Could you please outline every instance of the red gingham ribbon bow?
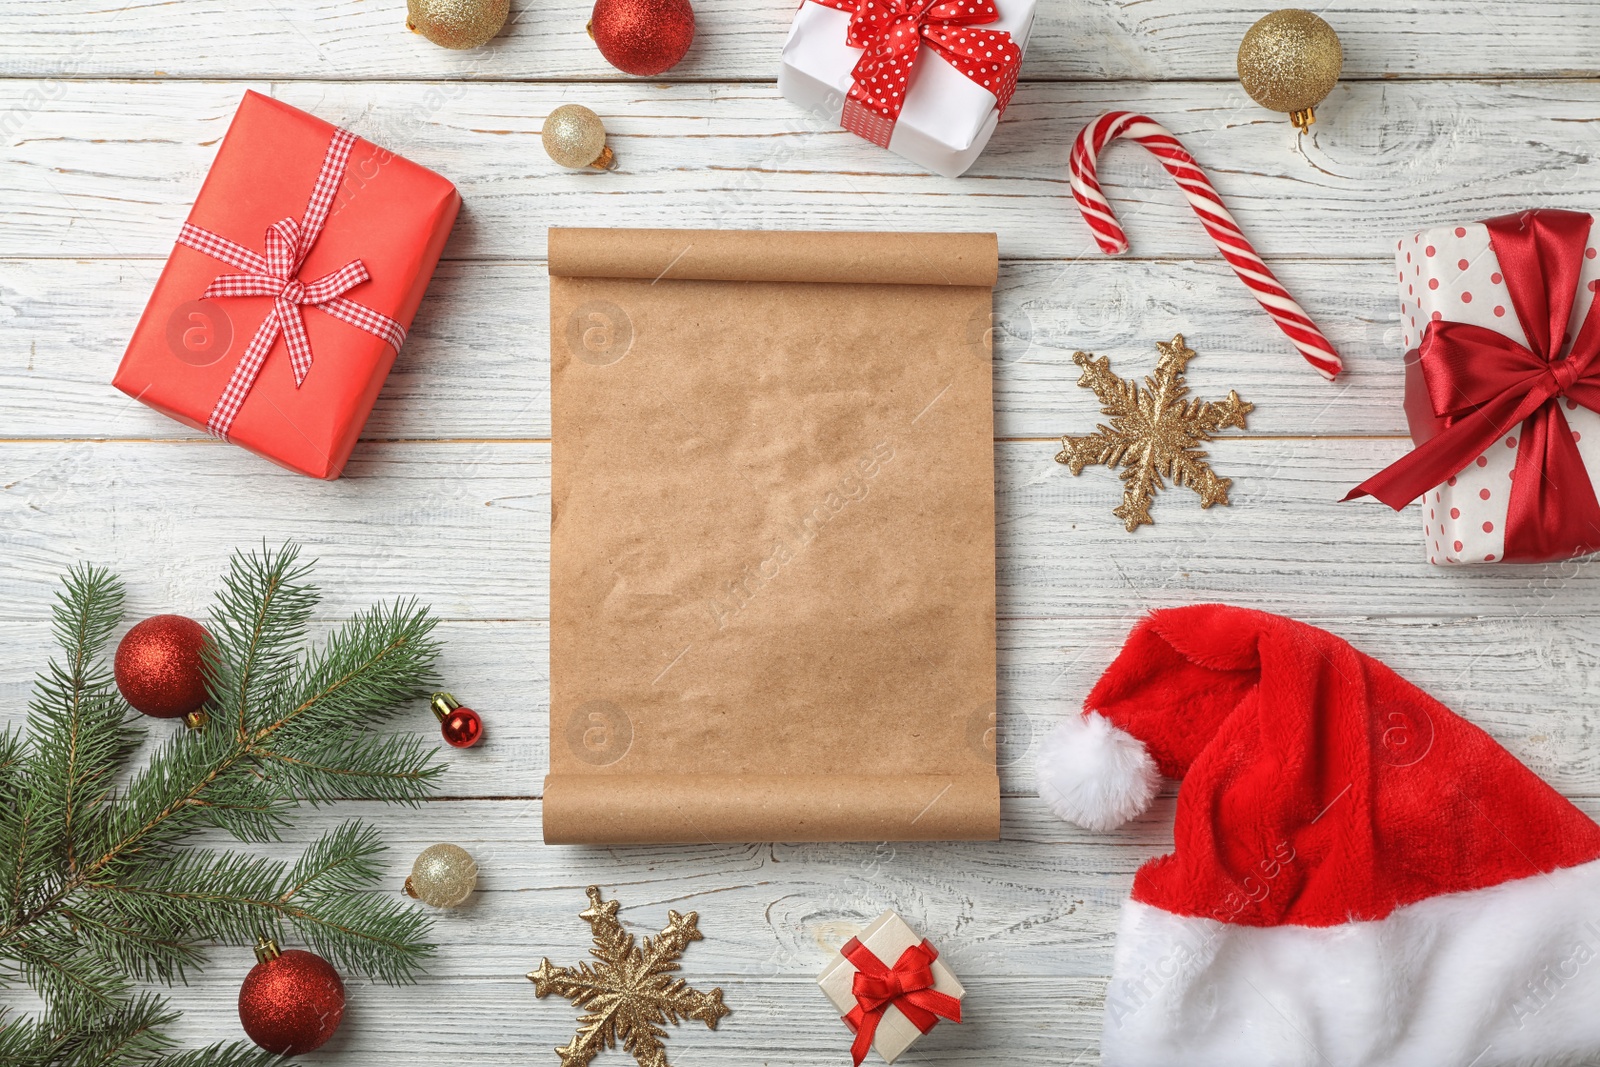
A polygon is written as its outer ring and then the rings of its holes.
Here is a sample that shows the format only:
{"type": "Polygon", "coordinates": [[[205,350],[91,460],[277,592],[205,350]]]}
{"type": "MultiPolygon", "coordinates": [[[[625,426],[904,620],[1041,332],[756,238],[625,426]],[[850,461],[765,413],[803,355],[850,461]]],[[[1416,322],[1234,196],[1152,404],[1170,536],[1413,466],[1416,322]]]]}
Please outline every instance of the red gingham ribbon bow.
{"type": "Polygon", "coordinates": [[[931,965],[938,955],[936,948],[926,940],[905,950],[891,969],[855,937],[841,948],[841,953],[857,968],[852,981],[857,1004],[843,1019],[856,1035],[851,1051],[855,1067],[860,1067],[872,1045],[876,1030],[887,1008],[893,1004],[920,1032],[927,1034],[941,1017],[959,1023],[961,1019],[960,1000],[935,990],[931,965]]]}
{"type": "Polygon", "coordinates": [[[923,43],[967,78],[993,93],[1002,114],[1016,89],[1022,51],[1008,32],[974,29],[999,20],[999,12],[991,0],[818,0],[822,5],[852,14],[845,43],[865,50],[851,73],[854,80],[844,107],[840,126],[886,148],[901,111],[923,43]]]}
{"type": "Polygon", "coordinates": [[[186,221],[177,242],[246,272],[218,276],[202,294],[201,299],[255,296],[273,296],[273,307],[253,337],[208,420],[209,432],[225,438],[280,332],[285,336],[297,388],[302,384],[311,367],[313,355],[300,308],[309,304],[340,320],[382,338],[398,351],[405,341],[405,329],[396,321],[342,295],[370,278],[359,258],[334,272],[307,284],[298,278],[300,267],[319,237],[336,197],[356,137],[340,128],[334,133],[302,221],[286,218],[267,228],[264,255],[186,221]]]}

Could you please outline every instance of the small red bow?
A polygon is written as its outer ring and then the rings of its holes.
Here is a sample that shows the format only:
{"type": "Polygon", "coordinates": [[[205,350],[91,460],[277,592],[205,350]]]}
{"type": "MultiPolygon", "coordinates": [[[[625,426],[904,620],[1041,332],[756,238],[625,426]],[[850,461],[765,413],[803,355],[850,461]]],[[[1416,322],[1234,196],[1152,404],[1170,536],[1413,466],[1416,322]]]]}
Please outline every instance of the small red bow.
{"type": "Polygon", "coordinates": [[[858,1003],[843,1019],[856,1036],[851,1049],[854,1065],[860,1067],[872,1045],[878,1025],[889,1006],[893,1005],[922,1033],[927,1034],[941,1017],[959,1023],[961,1019],[960,1000],[935,990],[931,965],[938,955],[937,950],[926,940],[905,950],[891,969],[856,938],[852,938],[840,951],[857,968],[853,978],[853,993],[858,1003]]]}
{"type": "Polygon", "coordinates": [[[1587,214],[1551,210],[1497,218],[1485,223],[1528,346],[1484,327],[1448,321],[1430,322],[1420,347],[1420,364],[1433,414],[1444,423],[1444,430],[1351,492],[1345,499],[1370,495],[1398,510],[1460,471],[1498,439],[1514,432],[1518,440],[1507,522],[1504,561],[1547,561],[1600,550],[1600,503],[1558,399],[1563,398],[1600,412],[1600,298],[1593,303],[1566,356],[1561,357],[1593,219],[1587,214]]]}
{"type": "Polygon", "coordinates": [[[968,79],[993,93],[1002,114],[1015,91],[1022,52],[1008,32],[973,29],[999,20],[999,12],[992,0],[815,0],[825,6],[852,13],[845,43],[864,50],[852,72],[853,83],[845,105],[841,126],[885,148],[902,109],[924,43],[968,79]]]}

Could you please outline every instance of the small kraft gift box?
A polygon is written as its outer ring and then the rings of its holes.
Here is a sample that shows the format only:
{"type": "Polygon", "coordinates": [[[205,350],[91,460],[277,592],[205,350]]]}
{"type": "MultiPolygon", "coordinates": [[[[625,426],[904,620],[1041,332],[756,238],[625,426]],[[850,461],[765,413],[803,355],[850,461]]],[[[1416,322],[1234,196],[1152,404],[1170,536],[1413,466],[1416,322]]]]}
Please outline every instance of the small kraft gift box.
{"type": "Polygon", "coordinates": [[[1600,508],[1593,479],[1600,473],[1600,321],[1595,314],[1600,262],[1592,214],[1540,209],[1477,223],[1428,229],[1397,243],[1397,271],[1406,357],[1405,406],[1416,449],[1351,492],[1350,497],[1370,495],[1398,510],[1421,498],[1427,556],[1432,564],[1552,562],[1600,550],[1600,508]]]}
{"type": "Polygon", "coordinates": [[[859,1067],[870,1049],[875,1049],[886,1063],[892,1063],[943,1018],[959,1024],[964,989],[930,942],[922,938],[892,909],[886,911],[840,949],[838,955],[817,978],[819,986],[841,1013],[844,1022],[855,1036],[851,1051],[854,1064],[859,1067]]]}
{"type": "Polygon", "coordinates": [[[328,480],[341,474],[396,357],[455,220],[461,198],[447,179],[298,109],[252,91],[245,94],[116,373],[115,388],[175,420],[225,439],[297,472],[328,480]]]}
{"type": "Polygon", "coordinates": [[[945,177],[957,177],[971,167],[986,146],[1014,92],[1035,9],[1034,0],[804,0],[797,11],[783,52],[778,84],[781,94],[830,127],[841,127],[945,177]]]}

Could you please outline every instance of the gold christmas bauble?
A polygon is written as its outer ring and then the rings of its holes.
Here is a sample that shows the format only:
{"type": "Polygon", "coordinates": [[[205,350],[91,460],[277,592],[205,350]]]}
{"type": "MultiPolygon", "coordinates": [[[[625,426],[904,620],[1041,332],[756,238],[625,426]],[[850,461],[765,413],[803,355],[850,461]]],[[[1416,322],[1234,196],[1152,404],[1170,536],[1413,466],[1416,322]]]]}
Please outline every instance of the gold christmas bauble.
{"type": "Polygon", "coordinates": [[[407,0],[408,11],[407,28],[421,34],[435,44],[452,49],[472,49],[483,45],[499,33],[509,15],[509,0],[407,0]]]}
{"type": "Polygon", "coordinates": [[[406,879],[405,888],[407,894],[432,906],[440,908],[453,908],[463,903],[476,888],[477,866],[472,856],[455,844],[442,843],[428,847],[417,856],[411,875],[406,879]]]}
{"type": "Polygon", "coordinates": [[[543,146],[549,156],[561,166],[577,169],[592,167],[598,169],[613,169],[615,165],[614,154],[605,144],[606,134],[600,118],[591,110],[581,105],[567,104],[559,107],[548,116],[543,126],[541,136],[543,146]]]}
{"type": "Polygon", "coordinates": [[[1245,90],[1256,103],[1271,110],[1290,114],[1295,125],[1303,131],[1315,120],[1314,107],[1325,99],[1337,84],[1343,65],[1342,47],[1337,34],[1327,22],[1312,12],[1286,8],[1263,17],[1246,33],[1237,57],[1238,76],[1245,90]]]}

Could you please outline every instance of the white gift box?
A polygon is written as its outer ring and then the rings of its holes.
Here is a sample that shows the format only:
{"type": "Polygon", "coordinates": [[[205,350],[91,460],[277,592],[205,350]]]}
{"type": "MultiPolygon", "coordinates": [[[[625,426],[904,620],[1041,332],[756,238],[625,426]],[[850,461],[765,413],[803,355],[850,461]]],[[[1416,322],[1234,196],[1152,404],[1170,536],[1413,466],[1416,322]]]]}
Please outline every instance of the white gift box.
{"type": "MultiPolygon", "coordinates": [[[[902,110],[889,140],[888,149],[945,177],[956,177],[969,169],[984,149],[1000,118],[996,95],[970,80],[924,43],[913,71],[902,110]]],[[[797,11],[783,51],[778,83],[780,92],[828,127],[839,128],[846,97],[853,83],[852,71],[863,51],[846,43],[851,14],[806,0],[797,11]]],[[[1024,54],[1034,15],[1035,0],[995,0],[1000,19],[974,29],[1008,32],[1024,54]]]]}
{"type": "MultiPolygon", "coordinates": [[[[886,911],[857,935],[857,940],[887,966],[892,967],[906,950],[922,943],[922,939],[892,909],[886,911]]],[[[891,1004],[885,1010],[874,1036],[873,1047],[886,1063],[892,1063],[924,1034],[895,1006],[891,1004]]],[[[843,1017],[858,1005],[853,990],[856,969],[841,952],[818,976],[818,984],[843,1017]]],[[[933,990],[959,1000],[964,997],[964,989],[940,956],[929,966],[934,979],[933,990]]]]}
{"type": "MultiPolygon", "coordinates": [[[[1397,269],[1401,311],[1401,330],[1408,361],[1415,361],[1427,326],[1435,318],[1478,326],[1501,334],[1524,346],[1529,342],[1516,313],[1486,226],[1480,222],[1432,228],[1397,243],[1397,269]]],[[[1442,565],[1502,562],[1512,477],[1517,455],[1517,439],[1515,431],[1495,443],[1445,483],[1425,493],[1422,511],[1429,562],[1442,565]]],[[[1563,413],[1576,438],[1577,448],[1592,476],[1600,477],[1600,415],[1569,400],[1562,400],[1563,413]]],[[[1600,227],[1596,226],[1583,262],[1569,327],[1574,337],[1596,297],[1590,285],[1600,279],[1600,258],[1594,246],[1600,241],[1600,227]]],[[[1408,368],[1408,409],[1415,420],[1428,405],[1425,395],[1413,398],[1422,377],[1415,366],[1408,368]]]]}

